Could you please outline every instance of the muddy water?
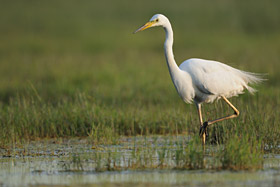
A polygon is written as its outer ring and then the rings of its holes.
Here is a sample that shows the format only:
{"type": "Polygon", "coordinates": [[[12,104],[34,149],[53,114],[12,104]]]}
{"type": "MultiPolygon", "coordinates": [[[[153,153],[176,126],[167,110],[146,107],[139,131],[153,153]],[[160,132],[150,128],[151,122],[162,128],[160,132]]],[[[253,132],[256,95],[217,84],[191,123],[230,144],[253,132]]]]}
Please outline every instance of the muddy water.
{"type": "MultiPolygon", "coordinates": [[[[36,142],[30,143],[24,147],[17,147],[10,150],[4,149],[0,149],[0,186],[18,186],[41,185],[68,185],[72,186],[89,185],[97,186],[101,185],[110,186],[117,186],[122,185],[129,186],[133,185],[142,186],[170,186],[175,185],[180,186],[188,185],[199,186],[203,185],[218,186],[246,186],[250,185],[255,186],[280,186],[280,155],[265,155],[264,169],[257,171],[241,171],[237,172],[220,170],[220,171],[207,169],[201,170],[186,170],[154,169],[136,170],[128,169],[117,171],[106,171],[100,172],[96,170],[97,164],[90,155],[97,153],[105,153],[112,148],[125,157],[121,161],[120,165],[125,165],[130,152],[133,147],[142,145],[148,142],[153,142],[154,138],[145,139],[141,138],[133,139],[121,139],[117,145],[103,145],[95,146],[87,140],[71,140],[49,141],[36,142]]],[[[165,140],[157,139],[157,146],[163,145],[165,140]]]]}

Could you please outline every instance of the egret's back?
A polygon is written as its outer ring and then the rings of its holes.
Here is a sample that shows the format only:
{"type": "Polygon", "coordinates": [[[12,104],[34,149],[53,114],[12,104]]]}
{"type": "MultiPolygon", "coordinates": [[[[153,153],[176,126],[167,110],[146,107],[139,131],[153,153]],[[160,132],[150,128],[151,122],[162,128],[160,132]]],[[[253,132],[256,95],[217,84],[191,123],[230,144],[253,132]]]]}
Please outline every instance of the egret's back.
{"type": "Polygon", "coordinates": [[[261,82],[263,79],[259,75],[252,73],[239,70],[225,64],[215,61],[199,59],[194,58],[184,61],[179,67],[180,69],[188,73],[192,79],[193,86],[195,87],[195,98],[192,98],[198,102],[213,102],[217,97],[224,96],[228,98],[243,93],[244,88],[249,90],[252,94],[255,90],[248,84],[261,82]]]}

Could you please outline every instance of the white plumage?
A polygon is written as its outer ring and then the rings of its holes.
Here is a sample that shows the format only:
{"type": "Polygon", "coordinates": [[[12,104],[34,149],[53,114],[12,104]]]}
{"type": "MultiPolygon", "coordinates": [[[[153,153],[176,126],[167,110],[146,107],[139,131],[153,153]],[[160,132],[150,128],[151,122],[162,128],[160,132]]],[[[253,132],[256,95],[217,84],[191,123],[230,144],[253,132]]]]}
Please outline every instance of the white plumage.
{"type": "Polygon", "coordinates": [[[185,87],[186,90],[179,90],[184,92],[187,90],[192,93],[192,95],[188,95],[186,98],[181,96],[185,102],[190,102],[194,100],[196,103],[211,102],[218,98],[222,95],[228,98],[235,96],[242,93],[244,89],[248,89],[252,94],[255,90],[247,84],[252,83],[256,83],[262,80],[252,73],[242,71],[234,68],[222,63],[215,61],[199,59],[194,58],[184,61],[178,68],[187,76],[191,78],[187,87],[185,87]]]}
{"type": "Polygon", "coordinates": [[[162,26],[166,33],[166,39],[164,45],[166,60],[170,75],[176,89],[181,98],[187,103],[194,102],[197,107],[200,120],[201,130],[201,134],[203,137],[203,141],[205,144],[205,135],[207,126],[216,122],[239,116],[239,111],[226,99],[243,93],[244,89],[247,89],[252,94],[255,90],[248,84],[255,83],[260,83],[263,79],[258,74],[242,71],[222,63],[216,61],[194,58],[186,60],[178,67],[175,61],[172,48],[173,44],[173,33],[171,25],[167,17],[161,14],[156,14],[144,25],[134,32],[135,33],[151,27],[162,26]],[[233,115],[229,115],[225,117],[214,120],[203,122],[201,112],[201,104],[205,102],[208,103],[220,98],[223,98],[227,103],[235,112],[233,115]]]}

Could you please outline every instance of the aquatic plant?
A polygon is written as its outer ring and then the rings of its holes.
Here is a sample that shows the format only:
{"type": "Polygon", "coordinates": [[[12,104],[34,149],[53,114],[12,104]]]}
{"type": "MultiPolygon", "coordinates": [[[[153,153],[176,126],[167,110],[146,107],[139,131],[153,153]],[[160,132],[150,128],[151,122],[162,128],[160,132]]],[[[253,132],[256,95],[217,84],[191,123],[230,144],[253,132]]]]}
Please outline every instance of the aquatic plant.
{"type": "Polygon", "coordinates": [[[221,163],[223,169],[242,170],[249,170],[260,169],[263,167],[264,153],[262,145],[260,140],[253,136],[244,133],[240,135],[234,134],[228,142],[225,143],[222,149],[219,150],[219,152],[218,156],[221,163]]]}
{"type": "Polygon", "coordinates": [[[204,154],[204,150],[201,142],[196,136],[195,138],[191,140],[188,144],[185,149],[185,156],[186,158],[184,160],[184,168],[191,169],[202,169],[206,167],[205,165],[204,154]]]}

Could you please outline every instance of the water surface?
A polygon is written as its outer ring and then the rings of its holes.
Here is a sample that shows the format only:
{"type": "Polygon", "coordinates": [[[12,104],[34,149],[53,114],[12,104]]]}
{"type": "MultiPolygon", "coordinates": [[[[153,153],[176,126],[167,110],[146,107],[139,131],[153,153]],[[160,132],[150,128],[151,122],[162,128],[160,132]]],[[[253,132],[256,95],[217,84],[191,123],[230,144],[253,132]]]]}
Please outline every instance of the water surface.
{"type": "MultiPolygon", "coordinates": [[[[94,145],[86,140],[39,141],[30,143],[24,147],[19,147],[12,149],[0,149],[0,183],[4,186],[54,185],[67,185],[74,186],[87,185],[96,186],[100,185],[111,186],[129,186],[133,185],[142,186],[170,186],[175,185],[180,186],[188,185],[199,186],[203,185],[218,186],[246,186],[250,185],[255,186],[280,186],[280,156],[276,154],[265,155],[265,160],[263,165],[263,169],[256,171],[239,171],[215,170],[207,168],[202,170],[181,170],[169,169],[168,167],[160,168],[132,169],[128,167],[130,159],[151,159],[152,162],[160,163],[159,155],[154,151],[155,155],[150,155],[151,158],[145,158],[144,153],[153,147],[158,148],[165,146],[172,151],[176,147],[172,143],[173,138],[152,137],[148,138],[136,137],[138,138],[126,138],[120,139],[119,143],[115,145],[94,145]],[[106,166],[109,157],[111,159],[109,163],[112,165],[127,167],[127,169],[118,169],[114,171],[110,171],[113,166],[106,170],[106,166]],[[104,164],[105,170],[98,170],[97,168],[99,160],[101,165],[104,164]],[[141,148],[142,152],[132,158],[133,152],[141,148]],[[149,145],[147,150],[145,150],[145,144],[149,145]],[[96,160],[96,156],[101,158],[96,160]]],[[[172,165],[172,158],[164,160],[172,165]]],[[[208,149],[215,149],[215,146],[208,146],[208,149]]],[[[178,137],[185,141],[189,138],[178,137]]]]}

